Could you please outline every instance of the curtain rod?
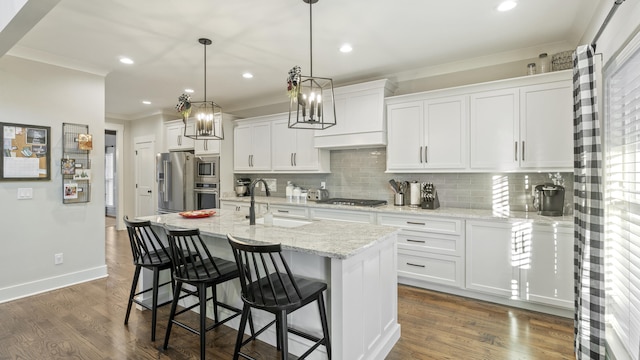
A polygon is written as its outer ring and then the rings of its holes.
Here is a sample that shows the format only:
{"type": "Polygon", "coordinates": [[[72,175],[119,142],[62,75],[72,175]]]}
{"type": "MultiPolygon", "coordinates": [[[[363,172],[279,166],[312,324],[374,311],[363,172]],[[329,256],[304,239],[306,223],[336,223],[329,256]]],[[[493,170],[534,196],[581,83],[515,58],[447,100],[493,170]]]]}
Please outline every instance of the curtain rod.
{"type": "Polygon", "coordinates": [[[625,0],[615,0],[614,4],[610,10],[601,26],[591,42],[591,44],[595,52],[597,41],[606,27],[618,8],[625,0]]]}

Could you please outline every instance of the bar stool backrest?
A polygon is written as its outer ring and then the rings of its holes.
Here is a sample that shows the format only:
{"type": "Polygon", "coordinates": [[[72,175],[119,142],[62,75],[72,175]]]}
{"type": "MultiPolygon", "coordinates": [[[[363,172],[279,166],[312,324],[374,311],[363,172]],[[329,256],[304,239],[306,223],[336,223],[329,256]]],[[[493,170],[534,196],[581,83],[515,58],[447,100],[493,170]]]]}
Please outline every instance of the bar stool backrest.
{"type": "Polygon", "coordinates": [[[189,282],[207,281],[221,276],[222,274],[209,250],[200,235],[199,229],[166,229],[173,260],[173,266],[174,276],[177,280],[189,282]]]}
{"type": "Polygon", "coordinates": [[[302,294],[290,269],[282,253],[280,244],[251,244],[237,240],[231,235],[227,235],[230,244],[240,273],[240,279],[243,299],[253,306],[266,308],[281,307],[294,307],[302,301],[302,294]]]}
{"type": "Polygon", "coordinates": [[[158,236],[151,227],[150,221],[134,220],[128,219],[128,216],[124,216],[124,221],[126,225],[133,257],[134,264],[141,265],[165,262],[170,259],[170,255],[169,251],[161,241],[158,236]]]}

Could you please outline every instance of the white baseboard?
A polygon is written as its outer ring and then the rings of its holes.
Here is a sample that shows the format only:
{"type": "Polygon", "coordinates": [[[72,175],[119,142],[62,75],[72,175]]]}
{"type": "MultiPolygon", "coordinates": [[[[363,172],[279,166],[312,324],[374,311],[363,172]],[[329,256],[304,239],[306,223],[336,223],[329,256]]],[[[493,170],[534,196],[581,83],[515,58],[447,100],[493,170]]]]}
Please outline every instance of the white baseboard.
{"type": "Polygon", "coordinates": [[[46,278],[3,288],[0,288],[0,303],[7,302],[30,296],[82,283],[106,277],[108,276],[106,265],[97,267],[53,277],[46,278]]]}

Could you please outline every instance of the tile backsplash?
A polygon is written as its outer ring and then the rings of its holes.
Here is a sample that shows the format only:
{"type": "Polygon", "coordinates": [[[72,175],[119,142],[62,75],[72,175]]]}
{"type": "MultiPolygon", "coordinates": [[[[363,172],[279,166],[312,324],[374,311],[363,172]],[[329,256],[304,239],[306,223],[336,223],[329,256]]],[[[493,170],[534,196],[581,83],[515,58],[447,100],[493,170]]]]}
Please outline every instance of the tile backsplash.
{"type": "Polygon", "coordinates": [[[437,173],[408,174],[404,173],[386,173],[386,148],[333,150],[330,154],[331,166],[331,174],[238,174],[235,178],[244,177],[277,179],[277,187],[271,196],[284,197],[287,180],[303,188],[319,188],[324,181],[331,197],[387,200],[389,204],[393,204],[393,192],[387,182],[392,178],[398,181],[432,182],[436,187],[441,207],[450,207],[472,209],[493,209],[497,207],[514,211],[534,211],[532,204],[532,188],[538,184],[553,182],[550,176],[561,177],[559,184],[565,186],[565,214],[572,214],[573,173],[437,173]]]}

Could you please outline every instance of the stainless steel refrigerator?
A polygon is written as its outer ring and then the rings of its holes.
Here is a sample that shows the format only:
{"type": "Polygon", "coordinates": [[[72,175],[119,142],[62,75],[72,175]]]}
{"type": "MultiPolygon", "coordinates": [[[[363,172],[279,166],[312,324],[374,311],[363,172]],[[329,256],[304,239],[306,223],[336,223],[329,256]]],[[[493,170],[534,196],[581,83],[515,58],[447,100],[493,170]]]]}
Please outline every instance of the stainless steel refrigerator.
{"type": "Polygon", "coordinates": [[[194,193],[195,157],[192,152],[180,152],[161,153],[157,155],[156,162],[156,180],[158,187],[158,213],[172,213],[194,209],[194,193]]]}

